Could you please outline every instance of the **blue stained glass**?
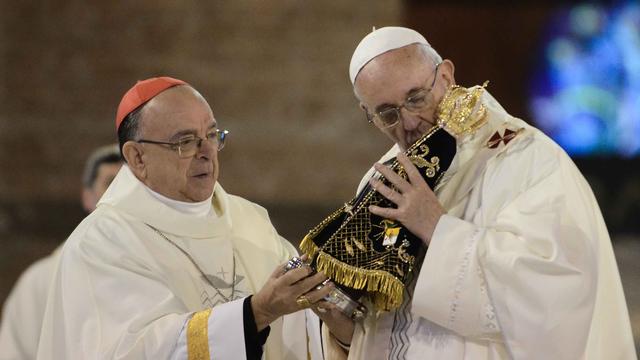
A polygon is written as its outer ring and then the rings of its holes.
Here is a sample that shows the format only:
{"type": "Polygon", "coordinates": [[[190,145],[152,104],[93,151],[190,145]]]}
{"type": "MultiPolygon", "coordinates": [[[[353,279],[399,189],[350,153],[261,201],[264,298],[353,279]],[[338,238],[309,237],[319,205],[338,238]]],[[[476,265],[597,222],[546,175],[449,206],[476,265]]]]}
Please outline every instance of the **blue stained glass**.
{"type": "Polygon", "coordinates": [[[607,7],[593,4],[580,4],[568,9],[561,9],[551,17],[543,50],[539,53],[542,57],[531,81],[529,105],[535,124],[552,137],[569,153],[576,156],[603,155],[614,155],[632,157],[640,155],[640,5],[636,0],[607,7]]]}

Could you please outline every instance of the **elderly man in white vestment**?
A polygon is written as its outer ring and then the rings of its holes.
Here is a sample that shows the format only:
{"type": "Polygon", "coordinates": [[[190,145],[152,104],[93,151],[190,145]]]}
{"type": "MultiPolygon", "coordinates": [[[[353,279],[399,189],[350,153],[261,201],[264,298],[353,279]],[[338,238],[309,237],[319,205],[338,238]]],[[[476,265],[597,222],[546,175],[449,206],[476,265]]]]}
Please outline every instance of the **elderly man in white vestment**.
{"type": "MultiPolygon", "coordinates": [[[[53,271],[58,258],[60,246],[52,254],[35,262],[22,274],[3,305],[2,322],[0,329],[0,360],[35,359],[50,280],[53,271]]],[[[113,144],[96,148],[88,158],[83,171],[81,200],[83,208],[87,214],[94,210],[98,201],[120,169],[122,162],[117,144],[113,144]]]]}
{"type": "Polygon", "coordinates": [[[392,312],[373,312],[361,323],[354,324],[329,311],[318,312],[328,326],[323,329],[327,357],[333,359],[540,359],[636,359],[626,304],[609,236],[591,189],[567,154],[546,136],[523,121],[509,115],[489,93],[483,90],[480,100],[486,111],[486,123],[474,132],[456,137],[457,149],[453,162],[432,192],[407,157],[400,154],[438,122],[436,109],[450,87],[455,84],[454,65],[450,60],[443,60],[421,34],[407,28],[387,27],[373,31],[360,42],[351,59],[350,76],[357,97],[370,122],[396,144],[364,177],[360,189],[368,182],[398,208],[369,207],[372,213],[399,221],[422,241],[426,250],[421,266],[406,287],[402,305],[392,312]],[[395,155],[408,173],[407,181],[396,175],[382,163],[395,155]],[[391,181],[392,188],[371,177],[377,172],[391,181]],[[345,342],[345,328],[349,328],[353,338],[345,342]]]}
{"type": "Polygon", "coordinates": [[[295,254],[294,248],[276,233],[263,207],[229,194],[218,183],[218,151],[223,147],[227,131],[220,129],[206,100],[192,87],[180,80],[160,76],[139,82],[126,93],[117,110],[116,125],[122,154],[126,162],[94,211],[72,233],[62,250],[49,294],[37,359],[297,359],[320,358],[318,321],[309,310],[301,311],[295,299],[304,294],[310,301],[318,301],[332,289],[333,285],[315,289],[326,278],[320,273],[311,276],[308,267],[284,272],[284,263],[295,254]]]}

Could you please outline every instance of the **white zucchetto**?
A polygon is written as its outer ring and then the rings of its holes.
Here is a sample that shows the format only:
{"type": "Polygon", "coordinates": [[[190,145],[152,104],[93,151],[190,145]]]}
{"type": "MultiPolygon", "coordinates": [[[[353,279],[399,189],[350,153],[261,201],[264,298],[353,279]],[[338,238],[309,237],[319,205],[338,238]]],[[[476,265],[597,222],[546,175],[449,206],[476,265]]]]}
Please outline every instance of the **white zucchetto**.
{"type": "Polygon", "coordinates": [[[423,44],[431,47],[425,38],[417,32],[411,29],[403,27],[384,27],[379,29],[375,29],[361,40],[354,52],[352,56],[349,69],[349,73],[352,84],[354,84],[359,71],[370,61],[376,57],[386,52],[412,44],[423,44]]]}

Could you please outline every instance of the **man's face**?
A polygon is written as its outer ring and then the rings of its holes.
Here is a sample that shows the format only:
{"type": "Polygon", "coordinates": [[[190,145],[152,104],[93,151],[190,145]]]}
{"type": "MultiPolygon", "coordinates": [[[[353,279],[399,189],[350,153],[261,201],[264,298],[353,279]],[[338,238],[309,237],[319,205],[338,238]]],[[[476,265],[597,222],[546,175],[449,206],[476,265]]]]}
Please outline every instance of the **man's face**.
{"type": "Polygon", "coordinates": [[[410,45],[383,54],[370,61],[360,72],[354,85],[355,94],[359,99],[364,110],[370,114],[374,114],[394,107],[399,108],[400,115],[398,124],[390,127],[381,126],[379,122],[374,121],[375,125],[393,141],[399,145],[402,149],[406,149],[435,125],[437,121],[436,117],[437,107],[444,95],[449,84],[453,83],[453,65],[448,61],[443,62],[436,73],[436,64],[416,45],[410,45]],[[401,106],[417,94],[424,94],[425,105],[418,111],[410,111],[401,106]]]}
{"type": "Polygon", "coordinates": [[[122,166],[122,162],[113,162],[111,163],[103,163],[98,166],[95,179],[92,186],[89,188],[84,187],[82,194],[82,201],[85,211],[89,213],[95,209],[97,203],[102,196],[104,194],[122,166]]]}
{"type": "Polygon", "coordinates": [[[100,199],[107,189],[119,171],[122,165],[122,162],[116,162],[114,163],[103,163],[98,167],[95,180],[92,189],[97,199],[100,199]]]}
{"type": "MultiPolygon", "coordinates": [[[[189,157],[181,157],[177,151],[167,146],[144,143],[138,145],[143,148],[141,157],[144,164],[144,169],[139,177],[148,186],[153,190],[169,198],[180,201],[191,202],[204,201],[212,195],[213,189],[218,177],[218,151],[216,146],[207,141],[203,141],[195,154],[189,157]]],[[[203,138],[217,127],[211,108],[201,95],[189,86],[177,86],[167,90],[150,100],[142,111],[139,137],[143,139],[174,143],[187,138],[198,137],[203,138]]]]}

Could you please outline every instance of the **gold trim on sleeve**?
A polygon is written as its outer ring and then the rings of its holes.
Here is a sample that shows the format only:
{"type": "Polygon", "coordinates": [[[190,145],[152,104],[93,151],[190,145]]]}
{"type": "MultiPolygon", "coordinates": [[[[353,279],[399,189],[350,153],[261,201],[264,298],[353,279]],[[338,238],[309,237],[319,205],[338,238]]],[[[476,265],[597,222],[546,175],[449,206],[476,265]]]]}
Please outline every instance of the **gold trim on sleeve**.
{"type": "Polygon", "coordinates": [[[208,335],[208,320],[212,310],[210,307],[209,309],[195,313],[189,321],[187,329],[187,337],[188,359],[191,360],[210,360],[209,342],[208,335]]]}

